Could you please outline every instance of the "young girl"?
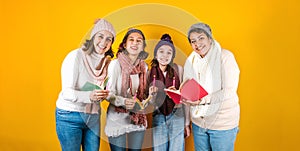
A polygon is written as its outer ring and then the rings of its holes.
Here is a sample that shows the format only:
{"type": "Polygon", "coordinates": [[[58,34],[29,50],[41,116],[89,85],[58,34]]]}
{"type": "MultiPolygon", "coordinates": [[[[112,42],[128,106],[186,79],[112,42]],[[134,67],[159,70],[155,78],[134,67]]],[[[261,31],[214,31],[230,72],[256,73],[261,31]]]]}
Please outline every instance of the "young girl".
{"type": "Polygon", "coordinates": [[[111,57],[113,57],[113,53],[111,47],[115,37],[115,31],[112,25],[104,19],[99,19],[94,26],[90,36],[90,40],[87,40],[83,47],[75,50],[69,53],[64,60],[61,68],[62,84],[62,89],[56,103],[56,131],[63,151],[77,151],[81,150],[90,151],[98,151],[100,144],[100,109],[99,102],[106,98],[108,95],[108,90],[94,90],[85,88],[85,84],[90,83],[100,86],[103,82],[107,75],[107,68],[111,57]]]}
{"type": "MultiPolygon", "coordinates": [[[[152,126],[153,130],[153,150],[156,151],[156,150],[163,151],[173,150],[184,151],[184,140],[185,118],[185,113],[182,104],[175,104],[172,99],[167,96],[163,89],[166,88],[175,90],[179,88],[182,77],[183,70],[182,67],[172,62],[175,56],[176,51],[170,36],[168,34],[164,34],[161,39],[156,46],[154,50],[154,58],[152,61],[151,68],[149,76],[151,83],[150,89],[154,89],[153,91],[157,93],[153,99],[156,106],[157,110],[154,111],[153,116],[152,126]]],[[[189,136],[189,127],[187,124],[187,131],[189,136]]],[[[189,121],[185,122],[189,124],[189,121]]]]}
{"type": "Polygon", "coordinates": [[[147,69],[147,65],[144,61],[148,55],[144,50],[145,46],[146,46],[144,34],[140,30],[136,29],[130,29],[123,38],[122,42],[119,47],[119,50],[117,54],[117,59],[113,60],[110,64],[108,70],[109,82],[109,87],[110,93],[108,99],[110,103],[107,114],[107,119],[106,123],[105,132],[108,137],[111,150],[114,151],[126,151],[126,142],[128,142],[128,150],[141,150],[145,130],[147,126],[147,120],[145,114],[133,111],[133,109],[137,99],[141,100],[141,101],[145,99],[146,82],[147,69]]]}

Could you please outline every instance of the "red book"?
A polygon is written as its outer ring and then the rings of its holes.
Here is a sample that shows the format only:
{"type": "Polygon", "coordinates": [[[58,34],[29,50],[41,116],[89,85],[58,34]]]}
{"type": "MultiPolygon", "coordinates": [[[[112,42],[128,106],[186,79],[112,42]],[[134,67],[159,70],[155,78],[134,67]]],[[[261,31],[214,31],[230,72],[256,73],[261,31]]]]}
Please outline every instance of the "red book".
{"type": "Polygon", "coordinates": [[[180,90],[174,90],[164,89],[165,91],[173,101],[177,104],[179,104],[181,99],[187,99],[185,100],[195,101],[199,100],[205,96],[208,95],[207,91],[194,79],[190,79],[181,84],[180,90]]]}

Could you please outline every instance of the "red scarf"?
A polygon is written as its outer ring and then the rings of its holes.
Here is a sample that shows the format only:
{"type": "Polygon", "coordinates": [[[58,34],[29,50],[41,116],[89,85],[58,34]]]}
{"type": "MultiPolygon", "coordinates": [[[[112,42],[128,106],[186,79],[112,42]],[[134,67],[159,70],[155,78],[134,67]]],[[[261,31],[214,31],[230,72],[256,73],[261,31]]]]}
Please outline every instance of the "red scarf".
{"type": "MultiPolygon", "coordinates": [[[[135,92],[132,92],[132,88],[130,76],[131,75],[139,74],[139,85],[137,93],[137,98],[140,100],[146,99],[144,94],[146,87],[146,64],[143,60],[139,59],[138,59],[133,63],[132,63],[130,58],[126,55],[123,53],[119,53],[118,55],[118,59],[121,67],[122,73],[122,80],[121,95],[124,97],[131,97],[133,96],[135,92]],[[130,93],[129,95],[127,91],[129,87],[130,89],[130,93]]],[[[146,116],[144,113],[140,113],[130,112],[131,117],[130,118],[133,124],[138,125],[143,125],[147,128],[147,121],[146,116]]],[[[127,110],[122,107],[115,107],[116,112],[126,113],[129,111],[127,110]]]]}
{"type": "Polygon", "coordinates": [[[150,81],[153,81],[153,77],[155,74],[156,78],[156,87],[158,87],[158,92],[155,99],[155,104],[159,107],[159,111],[164,115],[166,116],[170,114],[172,112],[175,105],[175,104],[172,99],[168,97],[164,91],[164,88],[167,88],[173,85],[173,79],[175,76],[175,88],[178,89],[179,89],[180,85],[180,80],[178,74],[178,68],[176,64],[174,64],[174,68],[169,65],[167,67],[167,71],[173,72],[173,77],[170,77],[170,73],[166,73],[166,78],[160,68],[158,66],[153,66],[150,71],[150,81]],[[169,67],[169,71],[168,69],[169,67]]]}

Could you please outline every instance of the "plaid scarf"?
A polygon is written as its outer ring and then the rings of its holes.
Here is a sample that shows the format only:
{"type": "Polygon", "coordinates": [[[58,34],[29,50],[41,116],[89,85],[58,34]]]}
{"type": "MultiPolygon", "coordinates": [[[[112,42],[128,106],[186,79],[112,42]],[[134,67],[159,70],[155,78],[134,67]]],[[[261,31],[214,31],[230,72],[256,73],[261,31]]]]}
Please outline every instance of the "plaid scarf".
{"type": "MultiPolygon", "coordinates": [[[[139,86],[137,91],[137,95],[136,95],[139,100],[141,100],[145,99],[145,95],[144,94],[146,87],[146,64],[143,60],[139,59],[132,63],[131,59],[125,54],[121,52],[122,53],[118,53],[118,59],[121,67],[122,73],[122,78],[121,95],[128,98],[133,96],[135,92],[132,92],[132,82],[130,76],[131,75],[139,74],[139,86]],[[128,94],[128,88],[130,88],[130,94],[128,94]]],[[[147,128],[147,122],[146,115],[143,113],[130,111],[130,118],[132,123],[136,125],[143,125],[147,128]]],[[[116,112],[126,113],[129,111],[127,110],[122,107],[115,107],[116,112]]]]}

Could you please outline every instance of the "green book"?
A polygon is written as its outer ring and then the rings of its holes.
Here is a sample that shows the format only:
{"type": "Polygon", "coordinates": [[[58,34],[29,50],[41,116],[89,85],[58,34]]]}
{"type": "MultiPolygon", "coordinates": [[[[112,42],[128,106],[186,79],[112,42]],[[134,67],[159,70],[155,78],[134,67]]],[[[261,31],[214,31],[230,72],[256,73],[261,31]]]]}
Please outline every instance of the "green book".
{"type": "Polygon", "coordinates": [[[108,81],[108,77],[106,77],[104,81],[101,85],[102,86],[99,86],[95,84],[88,82],[87,81],[81,89],[83,91],[94,91],[92,90],[97,89],[104,90],[104,89],[107,85],[108,81]]]}
{"type": "Polygon", "coordinates": [[[86,82],[82,88],[80,89],[83,91],[93,91],[95,89],[101,89],[99,86],[89,82],[86,82]]]}

